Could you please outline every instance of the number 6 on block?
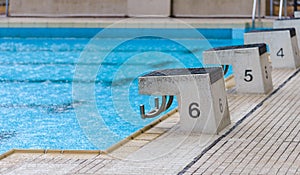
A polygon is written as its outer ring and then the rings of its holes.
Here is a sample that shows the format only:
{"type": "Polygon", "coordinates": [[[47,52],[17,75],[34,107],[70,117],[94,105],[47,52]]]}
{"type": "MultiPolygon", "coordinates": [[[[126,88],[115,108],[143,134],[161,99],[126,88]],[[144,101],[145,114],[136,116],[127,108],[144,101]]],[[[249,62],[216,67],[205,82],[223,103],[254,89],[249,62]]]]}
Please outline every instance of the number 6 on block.
{"type": "Polygon", "coordinates": [[[197,118],[201,115],[200,114],[199,104],[194,102],[190,104],[189,107],[189,116],[193,118],[197,118]]]}
{"type": "Polygon", "coordinates": [[[207,68],[172,69],[160,70],[149,73],[139,78],[139,94],[158,95],[175,95],[178,101],[178,106],[180,118],[180,129],[186,132],[193,132],[211,134],[216,134],[230,124],[230,117],[226,95],[223,71],[221,67],[211,67],[207,68]]]}

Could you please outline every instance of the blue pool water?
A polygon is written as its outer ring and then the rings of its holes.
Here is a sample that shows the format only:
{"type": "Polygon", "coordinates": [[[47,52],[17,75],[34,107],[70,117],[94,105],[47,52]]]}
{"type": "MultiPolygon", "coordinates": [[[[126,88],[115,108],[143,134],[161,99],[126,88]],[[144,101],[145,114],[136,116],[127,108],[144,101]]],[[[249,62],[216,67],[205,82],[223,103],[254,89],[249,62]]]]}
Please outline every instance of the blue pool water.
{"type": "MultiPolygon", "coordinates": [[[[153,97],[138,95],[137,77],[145,73],[154,70],[178,67],[182,67],[182,63],[187,67],[198,67],[203,65],[196,61],[193,54],[183,46],[171,40],[154,37],[143,37],[124,42],[107,55],[103,61],[94,82],[87,82],[76,80],[83,84],[94,83],[97,110],[101,116],[101,120],[105,126],[93,129],[97,137],[97,145],[85,131],[85,127],[93,127],[93,123],[85,125],[90,117],[98,117],[87,113],[85,124],[77,117],[75,107],[84,105],[85,101],[74,101],[72,94],[74,75],[78,66],[92,66],[97,63],[89,62],[85,64],[79,61],[91,39],[99,31],[95,29],[88,30],[84,29],[45,29],[27,30],[27,36],[23,29],[0,29],[1,36],[0,41],[0,148],[0,154],[13,148],[30,149],[68,149],[83,150],[105,149],[146,125],[155,119],[142,120],[139,116],[139,105],[145,103],[148,111],[151,107],[153,97]]],[[[243,39],[234,39],[224,28],[223,35],[221,31],[203,31],[212,47],[243,44],[243,39]]],[[[96,55],[107,50],[110,44],[120,39],[116,38],[107,38],[102,40],[107,48],[97,48],[97,50],[87,50],[92,54],[96,55]]],[[[189,43],[194,52],[202,52],[206,47],[198,45],[194,39],[181,39],[189,43]]]]}

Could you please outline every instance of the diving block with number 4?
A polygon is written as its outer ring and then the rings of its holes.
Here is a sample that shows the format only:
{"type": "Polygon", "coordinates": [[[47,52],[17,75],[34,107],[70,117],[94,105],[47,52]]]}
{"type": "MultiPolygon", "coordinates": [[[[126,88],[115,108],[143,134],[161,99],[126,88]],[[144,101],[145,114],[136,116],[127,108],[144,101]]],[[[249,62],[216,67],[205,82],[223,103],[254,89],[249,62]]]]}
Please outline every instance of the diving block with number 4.
{"type": "Polygon", "coordinates": [[[296,17],[298,18],[290,18],[276,19],[273,23],[273,28],[277,29],[278,28],[295,28],[297,40],[298,40],[298,48],[300,45],[300,18],[296,17]]]}
{"type": "Polygon", "coordinates": [[[296,32],[294,28],[280,28],[276,29],[270,29],[251,31],[247,33],[244,34],[244,43],[247,44],[261,43],[265,43],[269,46],[270,52],[270,57],[272,62],[272,66],[275,68],[297,68],[300,64],[300,60],[298,44],[296,36],[296,32]]]}
{"type": "Polygon", "coordinates": [[[139,94],[155,95],[159,95],[163,96],[168,95],[177,95],[180,118],[180,128],[185,131],[200,132],[200,133],[215,134],[219,133],[225,127],[230,124],[230,119],[224,81],[222,67],[217,67],[215,68],[201,68],[179,69],[170,69],[152,72],[139,78],[139,94]]]}
{"type": "Polygon", "coordinates": [[[266,44],[251,44],[249,45],[231,46],[215,48],[209,50],[203,51],[203,60],[204,64],[211,64],[232,65],[236,84],[236,93],[267,93],[273,89],[272,79],[271,74],[271,67],[268,58],[266,44]]]}

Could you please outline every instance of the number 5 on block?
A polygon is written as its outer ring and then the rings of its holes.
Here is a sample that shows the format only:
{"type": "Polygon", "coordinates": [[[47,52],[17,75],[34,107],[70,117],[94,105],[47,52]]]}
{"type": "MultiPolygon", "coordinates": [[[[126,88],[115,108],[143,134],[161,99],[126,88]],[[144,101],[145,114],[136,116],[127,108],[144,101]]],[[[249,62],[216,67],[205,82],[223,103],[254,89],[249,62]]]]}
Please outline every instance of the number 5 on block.
{"type": "Polygon", "coordinates": [[[250,69],[246,70],[245,71],[245,76],[244,80],[247,82],[251,82],[253,80],[252,71],[253,70],[248,70],[250,69]]]}
{"type": "Polygon", "coordinates": [[[268,60],[268,55],[266,47],[266,44],[252,44],[248,45],[233,46],[216,48],[210,50],[204,51],[203,56],[203,62],[206,64],[232,65],[233,69],[233,74],[236,84],[235,88],[237,93],[267,93],[271,91],[273,87],[271,76],[271,68],[270,64],[268,60]]]}

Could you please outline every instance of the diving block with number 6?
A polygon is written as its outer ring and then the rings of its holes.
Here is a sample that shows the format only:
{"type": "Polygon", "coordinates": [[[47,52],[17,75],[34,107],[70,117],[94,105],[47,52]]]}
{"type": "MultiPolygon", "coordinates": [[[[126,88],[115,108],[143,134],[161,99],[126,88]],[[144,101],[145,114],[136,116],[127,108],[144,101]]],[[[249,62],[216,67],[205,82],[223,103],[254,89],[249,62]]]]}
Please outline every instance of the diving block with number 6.
{"type": "Polygon", "coordinates": [[[215,48],[208,50],[203,52],[203,60],[204,64],[213,64],[232,65],[236,84],[236,89],[237,93],[267,93],[273,89],[272,79],[271,74],[271,67],[268,58],[266,44],[251,44],[249,45],[231,46],[215,48]]]}
{"type": "Polygon", "coordinates": [[[211,134],[217,134],[228,125],[230,124],[230,119],[224,81],[222,67],[217,67],[215,68],[201,68],[179,69],[170,69],[152,72],[139,78],[139,94],[156,95],[177,95],[180,118],[180,128],[185,131],[190,131],[211,134]]]}
{"type": "Polygon", "coordinates": [[[244,43],[247,44],[261,43],[265,43],[269,46],[270,52],[270,57],[272,62],[272,66],[275,68],[297,68],[300,64],[300,60],[298,44],[296,36],[296,33],[294,28],[279,28],[277,29],[269,29],[253,31],[244,34],[244,43]]]}

